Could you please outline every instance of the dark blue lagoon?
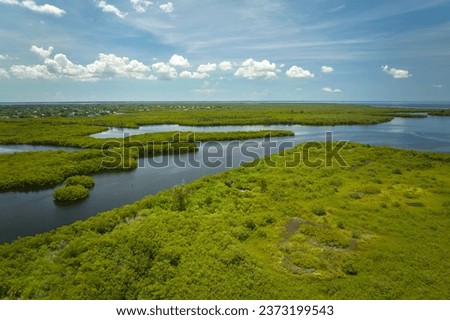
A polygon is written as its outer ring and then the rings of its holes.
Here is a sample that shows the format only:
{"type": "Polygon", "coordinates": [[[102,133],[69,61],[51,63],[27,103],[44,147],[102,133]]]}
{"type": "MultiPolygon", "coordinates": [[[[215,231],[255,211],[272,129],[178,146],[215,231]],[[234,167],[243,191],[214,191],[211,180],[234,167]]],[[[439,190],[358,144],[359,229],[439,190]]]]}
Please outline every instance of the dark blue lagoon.
{"type": "MultiPolygon", "coordinates": [[[[18,237],[40,233],[80,220],[86,219],[98,213],[133,202],[147,195],[156,193],[162,190],[212,174],[224,171],[236,166],[254,159],[241,152],[241,148],[235,148],[236,142],[225,142],[210,144],[201,144],[198,152],[177,157],[158,157],[150,159],[141,159],[139,167],[131,172],[110,173],[95,175],[96,185],[91,191],[89,198],[80,203],[69,206],[56,206],[53,201],[53,189],[34,192],[14,192],[0,193],[0,242],[11,241],[18,237]],[[210,163],[205,163],[205,157],[215,153],[218,146],[224,153],[211,159],[210,163]],[[184,162],[185,166],[179,164],[184,162]]],[[[274,143],[289,142],[292,146],[307,141],[325,141],[325,132],[331,132],[334,141],[345,140],[374,145],[385,145],[397,148],[450,153],[450,117],[429,117],[424,119],[408,118],[396,118],[388,123],[364,126],[331,126],[327,127],[313,126],[233,126],[211,127],[185,127],[176,125],[146,126],[139,129],[112,129],[96,136],[104,138],[113,137],[121,137],[124,133],[132,135],[150,132],[173,131],[251,131],[267,129],[281,129],[296,132],[294,137],[273,138],[274,143]]],[[[245,142],[254,156],[266,154],[265,142],[262,138],[245,142]]],[[[277,152],[278,148],[272,148],[269,152],[277,152]]]]}

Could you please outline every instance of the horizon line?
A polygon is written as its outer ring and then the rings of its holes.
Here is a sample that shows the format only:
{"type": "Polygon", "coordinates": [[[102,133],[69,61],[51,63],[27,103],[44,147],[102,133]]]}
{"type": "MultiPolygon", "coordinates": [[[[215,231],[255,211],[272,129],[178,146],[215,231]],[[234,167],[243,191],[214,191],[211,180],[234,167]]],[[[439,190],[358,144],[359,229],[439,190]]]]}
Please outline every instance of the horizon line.
{"type": "Polygon", "coordinates": [[[33,104],[37,105],[44,104],[100,104],[109,103],[107,104],[116,103],[120,104],[139,103],[213,103],[289,103],[296,103],[300,104],[307,103],[343,104],[345,103],[354,104],[358,103],[371,104],[375,103],[390,104],[402,103],[405,104],[449,104],[450,107],[450,101],[426,100],[422,101],[416,100],[67,100],[65,101],[0,101],[0,105],[14,105],[33,104]]]}

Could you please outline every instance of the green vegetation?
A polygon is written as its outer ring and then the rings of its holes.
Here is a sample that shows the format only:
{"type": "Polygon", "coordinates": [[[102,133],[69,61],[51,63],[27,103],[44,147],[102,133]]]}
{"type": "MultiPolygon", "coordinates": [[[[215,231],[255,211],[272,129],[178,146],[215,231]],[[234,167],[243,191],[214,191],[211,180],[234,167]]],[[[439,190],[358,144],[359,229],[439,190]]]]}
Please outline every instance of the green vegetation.
{"type": "Polygon", "coordinates": [[[450,116],[450,109],[444,109],[442,110],[435,110],[428,112],[429,115],[438,116],[450,116]]]}
{"type": "Polygon", "coordinates": [[[87,189],[91,189],[95,185],[95,181],[92,177],[88,176],[83,176],[77,175],[79,176],[73,176],[66,179],[65,184],[67,186],[81,185],[87,189]]]}
{"type": "Polygon", "coordinates": [[[277,124],[302,124],[317,125],[327,123],[331,125],[342,124],[364,124],[384,122],[383,118],[402,117],[424,117],[419,113],[442,116],[449,115],[448,111],[425,108],[371,107],[363,105],[354,105],[315,103],[219,103],[204,103],[146,103],[138,104],[134,103],[73,105],[68,104],[60,105],[21,105],[3,106],[0,110],[0,118],[17,120],[25,118],[38,120],[59,119],[67,123],[73,123],[82,118],[86,119],[84,123],[106,126],[133,127],[146,124],[175,123],[190,125],[245,124],[260,124],[264,123],[277,124]]]}
{"type": "Polygon", "coordinates": [[[48,187],[60,184],[68,177],[76,175],[89,175],[97,172],[109,170],[129,170],[137,167],[137,152],[131,152],[126,157],[120,152],[111,152],[103,154],[101,150],[84,150],[75,152],[57,151],[28,152],[9,154],[0,154],[0,191],[23,191],[48,187]]]}
{"type": "Polygon", "coordinates": [[[76,202],[84,199],[88,197],[89,193],[89,190],[85,187],[81,185],[68,185],[70,186],[65,186],[58,189],[54,191],[54,200],[57,202],[76,202]]]}
{"type": "Polygon", "coordinates": [[[65,180],[65,186],[55,190],[54,193],[54,201],[60,203],[77,202],[86,198],[89,196],[89,189],[95,186],[95,181],[92,177],[88,176],[80,175],[75,176],[71,176],[65,180]]]}
{"type": "MultiPolygon", "coordinates": [[[[234,170],[212,176],[147,197],[137,202],[55,230],[0,246],[0,298],[9,299],[450,299],[449,260],[447,254],[450,243],[448,232],[450,225],[450,155],[436,154],[348,144],[340,153],[349,166],[308,168],[302,165],[288,167],[302,147],[272,157],[269,167],[265,158],[234,170]]],[[[318,149],[312,155],[324,159],[323,149],[318,149]]]]}

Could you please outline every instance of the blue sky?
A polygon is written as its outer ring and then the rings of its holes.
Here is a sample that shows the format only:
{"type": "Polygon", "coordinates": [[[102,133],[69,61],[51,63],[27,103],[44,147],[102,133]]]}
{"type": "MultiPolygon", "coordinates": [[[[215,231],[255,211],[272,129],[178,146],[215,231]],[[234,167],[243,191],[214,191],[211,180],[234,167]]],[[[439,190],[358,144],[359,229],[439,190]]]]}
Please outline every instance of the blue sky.
{"type": "Polygon", "coordinates": [[[450,0],[358,0],[271,0],[188,0],[155,1],[141,0],[86,0],[74,1],[52,0],[0,0],[0,102],[45,101],[148,101],[175,100],[256,100],[341,101],[450,101],[450,0]]]}

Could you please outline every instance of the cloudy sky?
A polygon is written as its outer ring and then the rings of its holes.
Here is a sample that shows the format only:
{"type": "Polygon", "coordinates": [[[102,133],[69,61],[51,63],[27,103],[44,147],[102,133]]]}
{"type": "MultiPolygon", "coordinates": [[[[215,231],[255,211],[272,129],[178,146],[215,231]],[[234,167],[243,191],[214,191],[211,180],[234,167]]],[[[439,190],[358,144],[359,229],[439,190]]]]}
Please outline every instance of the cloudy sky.
{"type": "Polygon", "coordinates": [[[169,1],[125,0],[85,0],[75,1],[53,0],[0,0],[0,102],[41,101],[112,101],[211,100],[388,101],[450,101],[450,0],[238,0],[173,0],[169,1]]]}

